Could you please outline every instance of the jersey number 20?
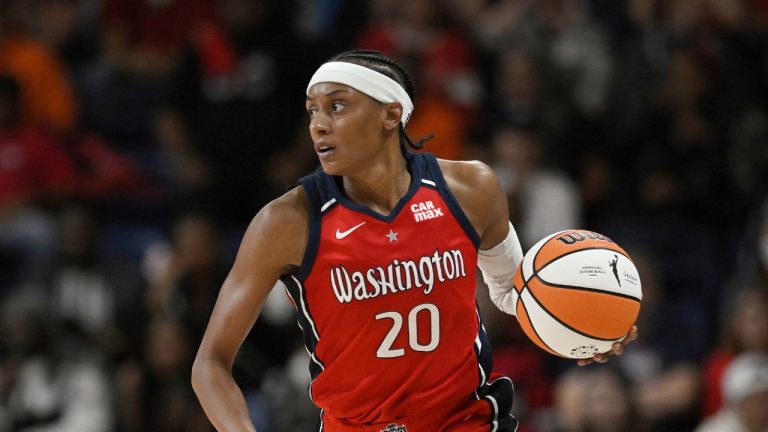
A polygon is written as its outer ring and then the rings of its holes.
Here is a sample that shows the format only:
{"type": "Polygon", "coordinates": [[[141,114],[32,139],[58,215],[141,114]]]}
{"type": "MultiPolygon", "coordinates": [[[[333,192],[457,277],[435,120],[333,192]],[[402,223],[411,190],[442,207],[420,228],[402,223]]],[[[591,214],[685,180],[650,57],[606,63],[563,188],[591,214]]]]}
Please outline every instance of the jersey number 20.
{"type": "MultiPolygon", "coordinates": [[[[439,314],[438,308],[433,304],[426,303],[414,307],[408,314],[408,339],[410,347],[415,351],[426,352],[432,351],[438,346],[440,337],[439,314]],[[430,321],[430,337],[429,342],[425,345],[420,343],[418,339],[418,325],[417,318],[420,311],[425,311],[429,313],[430,321]]],[[[375,317],[377,321],[386,318],[393,320],[393,325],[380,345],[377,351],[377,357],[382,358],[393,358],[402,356],[406,353],[404,348],[397,348],[393,349],[392,346],[403,325],[403,316],[398,312],[393,311],[377,314],[375,317]]]]}

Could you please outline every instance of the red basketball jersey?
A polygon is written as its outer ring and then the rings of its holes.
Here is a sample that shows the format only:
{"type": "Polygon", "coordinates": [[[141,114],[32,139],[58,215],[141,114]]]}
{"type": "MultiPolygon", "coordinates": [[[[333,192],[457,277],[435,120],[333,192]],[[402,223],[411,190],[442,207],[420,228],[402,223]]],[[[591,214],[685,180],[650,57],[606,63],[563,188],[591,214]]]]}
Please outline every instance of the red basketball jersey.
{"type": "Polygon", "coordinates": [[[408,154],[407,158],[412,178],[410,189],[389,215],[382,215],[348,200],[340,191],[336,178],[319,172],[302,179],[312,211],[309,241],[302,265],[297,274],[282,278],[297,309],[297,316],[310,355],[311,399],[328,415],[352,425],[364,425],[390,421],[447,406],[459,399],[468,398],[486,381],[490,372],[490,347],[480,321],[475,300],[478,236],[447,187],[433,154],[408,154]]]}

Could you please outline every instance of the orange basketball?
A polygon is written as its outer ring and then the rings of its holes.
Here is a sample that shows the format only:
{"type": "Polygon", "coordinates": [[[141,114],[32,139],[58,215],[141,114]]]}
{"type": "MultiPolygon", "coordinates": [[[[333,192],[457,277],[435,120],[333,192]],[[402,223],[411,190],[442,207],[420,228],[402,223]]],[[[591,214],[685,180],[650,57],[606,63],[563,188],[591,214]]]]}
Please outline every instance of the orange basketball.
{"type": "Polygon", "coordinates": [[[548,236],[537,243],[526,253],[515,274],[514,287],[517,293],[516,314],[521,327],[530,339],[543,349],[555,355],[570,358],[589,358],[596,354],[609,351],[613,343],[622,339],[636,321],[639,312],[642,295],[640,278],[631,258],[620,246],[604,235],[584,230],[566,230],[548,236]]]}

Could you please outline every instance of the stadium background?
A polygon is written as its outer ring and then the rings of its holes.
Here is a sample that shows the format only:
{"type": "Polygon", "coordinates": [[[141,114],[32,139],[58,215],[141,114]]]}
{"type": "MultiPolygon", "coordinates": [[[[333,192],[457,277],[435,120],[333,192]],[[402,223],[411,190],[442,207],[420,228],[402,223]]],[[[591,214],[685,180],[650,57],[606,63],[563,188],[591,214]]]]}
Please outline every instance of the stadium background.
{"type": "MultiPolygon", "coordinates": [[[[303,102],[306,82],[318,64],[341,50],[359,47],[379,49],[411,70],[419,93],[409,132],[415,138],[435,132],[426,149],[445,158],[481,159],[496,169],[508,194],[511,214],[525,248],[550,232],[578,226],[609,235],[631,253],[640,269],[645,296],[639,324],[642,336],[623,357],[606,366],[582,368],[544,354],[523,336],[512,319],[488,307],[482,286],[479,295],[495,348],[495,368],[513,377],[521,432],[689,431],[722,407],[720,377],[729,360],[742,351],[768,351],[768,103],[768,1],[760,0],[105,0],[0,0],[0,365],[0,431],[211,431],[188,384],[191,361],[217,293],[248,222],[259,208],[317,166],[309,140],[303,102]]],[[[306,355],[285,297],[277,289],[239,355],[235,371],[260,432],[312,430],[317,413],[308,400],[306,355]]]]}

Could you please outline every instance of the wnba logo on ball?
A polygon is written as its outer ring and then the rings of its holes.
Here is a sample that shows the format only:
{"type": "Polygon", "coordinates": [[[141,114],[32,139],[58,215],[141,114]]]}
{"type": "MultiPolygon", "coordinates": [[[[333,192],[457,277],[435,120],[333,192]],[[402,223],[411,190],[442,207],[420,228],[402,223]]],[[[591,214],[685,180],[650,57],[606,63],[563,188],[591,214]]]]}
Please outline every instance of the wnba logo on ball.
{"type": "Polygon", "coordinates": [[[388,424],[385,429],[381,430],[381,432],[408,432],[405,426],[403,425],[399,426],[395,424],[388,424]]]}
{"type": "Polygon", "coordinates": [[[588,239],[605,241],[613,243],[611,239],[606,236],[590,231],[572,231],[562,236],[557,238],[557,240],[569,245],[588,239]]]}
{"type": "Polygon", "coordinates": [[[570,352],[573,357],[580,358],[587,358],[593,356],[599,352],[598,348],[593,345],[581,345],[574,348],[570,352]]]}

